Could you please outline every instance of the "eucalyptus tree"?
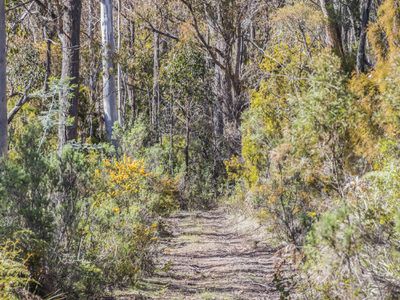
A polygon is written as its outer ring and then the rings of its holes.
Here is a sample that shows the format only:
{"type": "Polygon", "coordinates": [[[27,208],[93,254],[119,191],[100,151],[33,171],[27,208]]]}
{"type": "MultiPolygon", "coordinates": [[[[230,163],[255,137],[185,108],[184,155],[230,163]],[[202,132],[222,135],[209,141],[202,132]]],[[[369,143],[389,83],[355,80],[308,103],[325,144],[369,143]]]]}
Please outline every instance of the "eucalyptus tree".
{"type": "Polygon", "coordinates": [[[344,57],[344,53],[341,34],[340,23],[338,22],[339,18],[335,9],[335,4],[333,0],[320,0],[320,4],[322,12],[326,20],[326,37],[328,46],[332,48],[337,55],[342,58],[344,57]]]}
{"type": "Polygon", "coordinates": [[[113,60],[115,52],[113,24],[113,9],[112,0],[100,0],[101,16],[102,49],[103,73],[103,95],[104,115],[104,119],[106,131],[106,136],[108,140],[112,141],[112,136],[114,123],[118,120],[118,116],[116,102],[116,91],[115,84],[114,65],[113,60]]]}
{"type": "Polygon", "coordinates": [[[66,0],[63,2],[62,23],[59,29],[59,36],[61,41],[62,59],[62,63],[61,76],[62,86],[60,94],[60,109],[59,132],[59,143],[60,149],[69,140],[77,139],[77,126],[79,87],[80,61],[80,37],[81,11],[82,5],[81,0],[66,0]]]}
{"type": "Polygon", "coordinates": [[[160,40],[158,32],[154,32],[153,35],[154,36],[153,41],[153,91],[151,107],[151,123],[157,134],[158,134],[159,119],[160,99],[160,86],[159,82],[160,62],[160,40]]]}
{"type": "Polygon", "coordinates": [[[333,0],[320,0],[319,7],[325,18],[325,31],[326,43],[336,55],[340,57],[345,64],[355,68],[359,73],[365,71],[366,65],[370,65],[368,58],[368,49],[367,36],[368,24],[376,19],[377,12],[375,3],[371,0],[349,0],[345,1],[333,0]],[[355,64],[353,64],[353,57],[355,57],[355,64]]]}
{"type": "MultiPolygon", "coordinates": [[[[246,54],[252,33],[257,24],[254,22],[260,11],[264,10],[266,4],[258,0],[247,1],[243,0],[222,0],[218,1],[190,0],[180,0],[189,15],[188,22],[196,35],[199,46],[205,50],[215,68],[215,86],[214,91],[217,101],[215,108],[215,131],[223,139],[228,156],[240,152],[241,138],[240,134],[241,116],[248,104],[248,96],[244,84],[246,77],[245,67],[246,63],[246,54]]],[[[263,18],[269,17],[264,15],[263,18]]]]}
{"type": "Polygon", "coordinates": [[[362,7],[361,20],[360,33],[359,42],[356,60],[356,67],[358,72],[364,72],[367,58],[366,57],[367,34],[367,29],[370,17],[372,2],[372,0],[362,0],[362,7]]]}

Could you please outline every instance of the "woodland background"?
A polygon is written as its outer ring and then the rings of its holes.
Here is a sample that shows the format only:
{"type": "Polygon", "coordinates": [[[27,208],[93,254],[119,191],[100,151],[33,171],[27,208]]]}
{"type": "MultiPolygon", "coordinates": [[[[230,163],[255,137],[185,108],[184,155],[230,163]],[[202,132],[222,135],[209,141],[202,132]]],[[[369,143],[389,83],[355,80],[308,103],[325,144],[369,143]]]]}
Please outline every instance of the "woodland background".
{"type": "Polygon", "coordinates": [[[400,2],[396,0],[110,0],[0,0],[0,152],[2,157],[0,174],[0,298],[12,299],[34,294],[45,297],[85,298],[101,295],[106,291],[134,284],[144,274],[152,272],[162,217],[178,209],[209,209],[221,203],[255,216],[270,228],[279,246],[293,245],[301,258],[290,286],[283,294],[312,299],[397,299],[400,295],[400,169],[399,164],[400,104],[400,2]]]}

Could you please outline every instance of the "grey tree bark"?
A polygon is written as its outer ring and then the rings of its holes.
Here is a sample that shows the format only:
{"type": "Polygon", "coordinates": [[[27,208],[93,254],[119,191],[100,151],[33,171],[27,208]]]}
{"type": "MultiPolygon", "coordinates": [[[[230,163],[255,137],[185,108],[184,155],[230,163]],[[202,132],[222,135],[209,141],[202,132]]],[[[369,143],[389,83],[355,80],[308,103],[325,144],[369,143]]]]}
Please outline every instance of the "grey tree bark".
{"type": "Polygon", "coordinates": [[[326,29],[327,43],[338,56],[342,58],[344,57],[343,44],[342,46],[341,33],[340,28],[337,21],[337,17],[335,11],[333,0],[320,0],[320,4],[322,12],[326,20],[326,29]]]}
{"type": "Polygon", "coordinates": [[[169,158],[170,171],[170,175],[174,175],[174,169],[175,165],[174,156],[174,128],[175,124],[174,113],[174,101],[175,97],[173,95],[172,100],[170,103],[170,120],[169,137],[170,141],[169,158]]]}
{"type": "Polygon", "coordinates": [[[369,21],[369,17],[371,8],[372,0],[363,0],[362,8],[361,23],[360,34],[359,45],[357,53],[356,62],[356,68],[358,73],[361,73],[365,71],[366,53],[367,30],[368,23],[369,21]]]}
{"type": "MultiPolygon", "coordinates": [[[[136,101],[135,80],[135,75],[134,70],[130,70],[127,75],[127,91],[131,109],[131,124],[132,122],[132,125],[136,118],[136,101]]],[[[134,59],[135,55],[135,40],[136,36],[135,29],[135,22],[131,20],[129,22],[129,52],[131,59],[134,59]]]]}
{"type": "Polygon", "coordinates": [[[100,71],[98,63],[98,60],[96,56],[95,37],[96,24],[95,21],[95,14],[96,8],[93,0],[89,0],[88,3],[87,31],[89,54],[89,74],[88,79],[89,95],[89,99],[90,105],[94,106],[94,111],[90,114],[89,119],[90,127],[89,132],[89,136],[93,137],[96,133],[97,130],[100,134],[102,131],[102,112],[102,106],[99,102],[100,99],[97,96],[97,81],[98,75],[100,71]]]}
{"type": "Polygon", "coordinates": [[[217,32],[217,48],[220,50],[217,54],[218,59],[221,63],[222,67],[216,65],[216,72],[219,79],[218,97],[222,112],[223,118],[223,134],[227,141],[228,151],[228,156],[239,153],[241,144],[239,132],[242,108],[241,100],[240,79],[243,53],[241,19],[237,16],[237,20],[231,20],[232,9],[225,1],[217,5],[217,16],[214,27],[219,28],[219,32],[217,32]]]}
{"type": "Polygon", "coordinates": [[[153,93],[151,109],[151,122],[154,129],[158,132],[158,118],[160,98],[159,83],[159,71],[160,67],[159,64],[160,44],[159,33],[154,31],[153,50],[153,93]]]}
{"type": "Polygon", "coordinates": [[[188,100],[185,106],[186,106],[186,113],[185,132],[185,146],[184,150],[185,162],[185,183],[188,182],[190,174],[190,166],[189,168],[190,160],[190,134],[191,130],[190,126],[191,122],[191,119],[190,104],[188,100]]]}
{"type": "Polygon", "coordinates": [[[4,0],[0,0],[0,157],[6,156],[8,149],[8,129],[7,108],[6,85],[6,39],[5,2],[4,0]]]}
{"type": "MultiPolygon", "coordinates": [[[[124,123],[125,109],[125,103],[124,98],[122,94],[123,89],[122,84],[122,70],[120,61],[118,59],[117,70],[117,95],[118,117],[118,121],[121,127],[123,127],[124,123]]],[[[121,49],[121,40],[122,36],[121,31],[121,11],[122,7],[121,4],[121,0],[118,0],[117,26],[117,51],[119,52],[121,49]]]]}
{"type": "Polygon", "coordinates": [[[113,24],[113,11],[112,0],[100,0],[101,16],[101,25],[103,56],[102,54],[103,68],[103,95],[104,117],[106,132],[106,136],[109,141],[112,141],[112,136],[114,123],[118,120],[118,117],[116,101],[116,94],[114,68],[114,64],[113,60],[115,52],[113,24]]]}
{"type": "Polygon", "coordinates": [[[49,28],[50,26],[45,26],[44,31],[44,36],[46,40],[46,57],[45,70],[46,68],[44,83],[43,88],[45,92],[48,92],[49,88],[49,79],[51,75],[52,59],[52,41],[56,33],[55,29],[53,27],[49,28]]]}
{"type": "Polygon", "coordinates": [[[77,126],[79,87],[80,57],[80,29],[81,9],[82,5],[81,0],[64,0],[63,5],[62,26],[58,29],[62,47],[62,63],[61,78],[63,85],[60,94],[60,108],[59,131],[59,148],[61,149],[67,141],[77,139],[77,126]]]}

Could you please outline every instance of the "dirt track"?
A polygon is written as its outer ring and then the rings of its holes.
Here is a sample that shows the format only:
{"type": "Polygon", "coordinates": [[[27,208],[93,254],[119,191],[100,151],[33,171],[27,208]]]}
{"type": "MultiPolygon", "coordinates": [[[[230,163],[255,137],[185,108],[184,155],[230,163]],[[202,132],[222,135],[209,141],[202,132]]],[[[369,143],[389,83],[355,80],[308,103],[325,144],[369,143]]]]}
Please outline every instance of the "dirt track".
{"type": "Polygon", "coordinates": [[[262,242],[265,238],[265,230],[254,221],[238,216],[233,217],[221,210],[202,212],[181,212],[167,219],[166,223],[170,236],[162,238],[160,256],[158,260],[155,274],[142,280],[139,291],[133,292],[135,294],[123,293],[116,299],[258,299],[279,299],[279,294],[276,290],[273,282],[274,272],[274,251],[262,242]]]}

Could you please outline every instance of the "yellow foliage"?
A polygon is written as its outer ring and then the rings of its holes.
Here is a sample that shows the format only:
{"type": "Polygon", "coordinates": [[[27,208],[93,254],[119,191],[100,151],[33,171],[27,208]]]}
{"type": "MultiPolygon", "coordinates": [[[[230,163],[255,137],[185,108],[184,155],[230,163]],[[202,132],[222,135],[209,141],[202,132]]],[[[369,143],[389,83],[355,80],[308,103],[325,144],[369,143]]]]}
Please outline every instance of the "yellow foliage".
{"type": "Polygon", "coordinates": [[[378,16],[377,21],[370,25],[368,35],[377,56],[379,64],[387,59],[391,59],[393,55],[397,55],[399,49],[400,35],[399,31],[400,23],[400,9],[397,0],[385,0],[380,6],[378,10],[378,16]]]}
{"type": "Polygon", "coordinates": [[[232,156],[229,160],[224,161],[225,167],[228,175],[228,179],[235,181],[239,179],[241,177],[242,173],[242,163],[240,157],[236,156],[232,156]]]}
{"type": "Polygon", "coordinates": [[[26,288],[29,282],[31,282],[29,270],[28,269],[26,260],[21,259],[20,256],[21,252],[18,248],[18,241],[11,241],[9,240],[0,245],[0,298],[5,300],[18,299],[17,295],[15,293],[18,289],[22,288],[26,288]]]}
{"type": "MultiPolygon", "coordinates": [[[[138,193],[141,187],[144,183],[146,177],[150,176],[150,173],[147,173],[145,169],[144,162],[141,160],[134,160],[126,156],[124,156],[121,161],[116,161],[112,162],[106,159],[103,164],[104,166],[103,175],[106,175],[109,181],[110,193],[113,197],[117,197],[127,193],[132,194],[138,193]]],[[[102,174],[101,170],[96,170],[95,176],[101,176],[102,174]]]]}
{"type": "Polygon", "coordinates": [[[273,15],[271,20],[271,24],[275,35],[278,39],[283,40],[293,46],[295,44],[299,45],[300,40],[300,46],[308,49],[301,49],[304,51],[312,51],[312,48],[317,45],[318,37],[323,32],[325,20],[320,10],[304,1],[299,1],[291,5],[286,5],[276,11],[273,15]]]}
{"type": "Polygon", "coordinates": [[[364,74],[353,76],[349,83],[349,88],[357,97],[357,102],[354,104],[358,112],[353,129],[349,131],[351,142],[354,147],[354,152],[361,157],[365,157],[369,161],[373,161],[378,153],[379,147],[379,141],[376,133],[378,132],[377,113],[377,108],[381,105],[378,96],[378,87],[372,76],[364,74]]]}
{"type": "Polygon", "coordinates": [[[159,213],[164,213],[176,208],[177,204],[176,200],[177,188],[177,183],[172,179],[162,177],[146,169],[144,160],[135,160],[125,155],[122,159],[112,161],[108,160],[104,160],[102,164],[102,168],[95,170],[94,175],[96,181],[102,186],[96,194],[94,206],[99,208],[103,202],[110,202],[107,209],[117,215],[121,213],[121,209],[124,208],[131,210],[141,204],[150,205],[150,210],[155,210],[159,213]],[[115,202],[118,205],[110,205],[115,202]]]}
{"type": "Polygon", "coordinates": [[[312,218],[315,218],[317,215],[318,214],[314,211],[310,211],[306,214],[312,218]]]}

